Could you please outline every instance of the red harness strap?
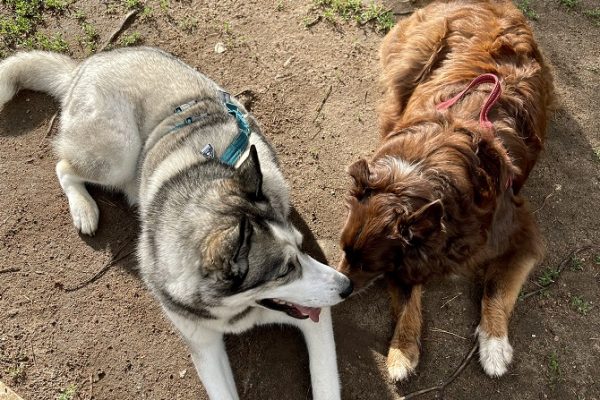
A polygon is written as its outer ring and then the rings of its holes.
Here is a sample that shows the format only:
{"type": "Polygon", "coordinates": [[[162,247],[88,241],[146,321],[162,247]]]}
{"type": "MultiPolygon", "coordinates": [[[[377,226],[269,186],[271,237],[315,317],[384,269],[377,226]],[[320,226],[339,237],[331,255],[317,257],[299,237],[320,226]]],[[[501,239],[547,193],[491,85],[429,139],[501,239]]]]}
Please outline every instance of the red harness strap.
{"type": "MultiPolygon", "coordinates": [[[[502,92],[501,86],[497,75],[488,73],[479,76],[472,80],[465,89],[452,98],[440,103],[436,107],[436,109],[441,111],[446,110],[452,106],[465,96],[465,94],[478,85],[485,83],[494,83],[494,87],[485,101],[481,109],[479,119],[480,125],[485,128],[492,130],[493,129],[493,125],[488,116],[489,111],[499,98],[502,92]]],[[[509,176],[506,183],[506,187],[507,189],[512,186],[512,177],[509,176]]]]}
{"type": "Polygon", "coordinates": [[[488,112],[498,99],[502,92],[501,86],[498,78],[495,74],[487,73],[488,74],[483,74],[474,79],[464,90],[452,98],[441,103],[440,103],[435,107],[439,110],[446,110],[463,98],[465,94],[473,88],[483,83],[493,83],[495,84],[490,94],[482,107],[480,114],[480,125],[487,128],[492,128],[493,124],[488,120],[488,112]]]}

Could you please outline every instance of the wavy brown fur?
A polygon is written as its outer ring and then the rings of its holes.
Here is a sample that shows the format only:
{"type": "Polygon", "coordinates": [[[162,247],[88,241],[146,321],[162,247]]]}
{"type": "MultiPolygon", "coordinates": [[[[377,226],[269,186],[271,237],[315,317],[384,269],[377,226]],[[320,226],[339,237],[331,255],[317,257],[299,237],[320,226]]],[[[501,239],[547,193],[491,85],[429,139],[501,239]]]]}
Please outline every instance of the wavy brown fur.
{"type": "MultiPolygon", "coordinates": [[[[554,99],[552,78],[522,14],[508,1],[452,1],[434,3],[401,22],[385,37],[381,49],[385,98],[379,110],[382,144],[371,161],[360,160],[347,169],[354,181],[348,196],[349,215],[342,233],[341,242],[345,255],[338,268],[353,279],[356,288],[363,287],[383,273],[389,281],[397,317],[411,310],[418,315],[400,317],[399,324],[414,321],[411,326],[397,327],[392,343],[405,343],[392,348],[388,364],[393,378],[401,379],[397,372],[398,351],[403,352],[413,365],[419,357],[413,354],[419,333],[398,339],[402,332],[419,332],[420,308],[413,305],[420,297],[420,286],[432,276],[450,273],[473,273],[484,278],[485,287],[480,328],[489,336],[499,338],[506,336],[509,316],[520,288],[530,270],[542,257],[542,241],[535,223],[519,193],[536,161],[544,141],[548,114],[554,99]],[[491,89],[490,85],[480,85],[446,111],[436,111],[436,105],[460,92],[471,80],[484,73],[494,73],[501,79],[502,95],[489,113],[494,131],[479,126],[479,113],[491,89]]],[[[493,375],[504,373],[488,369],[482,358],[486,372],[493,375]]]]}

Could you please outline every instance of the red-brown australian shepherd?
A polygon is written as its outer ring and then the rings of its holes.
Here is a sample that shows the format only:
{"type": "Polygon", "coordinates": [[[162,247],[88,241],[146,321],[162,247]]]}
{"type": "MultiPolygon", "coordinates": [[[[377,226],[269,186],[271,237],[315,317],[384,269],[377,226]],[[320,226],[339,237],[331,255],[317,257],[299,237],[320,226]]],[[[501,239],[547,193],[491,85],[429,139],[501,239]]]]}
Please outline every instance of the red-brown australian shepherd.
{"type": "Polygon", "coordinates": [[[347,198],[349,213],[341,238],[344,255],[338,269],[349,276],[358,290],[382,275],[387,281],[397,322],[387,359],[388,372],[393,380],[402,380],[415,370],[419,358],[422,286],[431,276],[455,273],[482,277],[484,291],[481,306],[481,318],[477,331],[481,364],[487,375],[503,376],[512,358],[512,348],[508,340],[508,321],[521,287],[532,269],[543,256],[542,238],[525,201],[519,194],[542,148],[550,106],[554,102],[552,78],[523,16],[510,1],[451,1],[433,3],[400,23],[386,36],[380,49],[386,95],[380,109],[381,145],[371,161],[360,159],[347,169],[354,181],[347,198]]]}

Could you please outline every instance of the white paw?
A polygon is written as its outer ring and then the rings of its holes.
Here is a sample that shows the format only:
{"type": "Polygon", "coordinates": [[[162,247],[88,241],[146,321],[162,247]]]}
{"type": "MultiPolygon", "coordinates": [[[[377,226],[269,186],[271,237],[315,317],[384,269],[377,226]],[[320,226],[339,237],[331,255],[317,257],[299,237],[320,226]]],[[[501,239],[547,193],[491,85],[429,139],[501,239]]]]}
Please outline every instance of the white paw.
{"type": "Polygon", "coordinates": [[[391,348],[389,351],[387,361],[388,372],[390,377],[393,382],[397,382],[405,380],[406,378],[414,372],[418,362],[412,362],[403,354],[401,350],[391,348]]]}
{"type": "Polygon", "coordinates": [[[499,377],[503,375],[507,372],[507,368],[512,359],[513,353],[513,349],[508,340],[508,336],[500,337],[494,337],[490,336],[478,327],[477,331],[479,343],[479,350],[480,362],[487,375],[491,377],[499,377]]]}
{"type": "Polygon", "coordinates": [[[70,212],[75,226],[81,233],[88,235],[93,235],[97,229],[99,218],[99,210],[95,201],[88,195],[77,194],[69,197],[70,212]]]}

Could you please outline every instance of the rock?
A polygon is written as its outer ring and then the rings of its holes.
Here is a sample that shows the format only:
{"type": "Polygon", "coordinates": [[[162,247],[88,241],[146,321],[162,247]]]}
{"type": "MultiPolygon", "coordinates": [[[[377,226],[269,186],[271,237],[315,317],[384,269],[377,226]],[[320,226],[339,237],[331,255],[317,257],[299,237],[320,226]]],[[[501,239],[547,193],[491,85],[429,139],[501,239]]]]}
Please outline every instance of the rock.
{"type": "Polygon", "coordinates": [[[220,54],[221,54],[228,50],[222,42],[218,42],[217,44],[216,42],[214,49],[215,53],[220,54]]]}

